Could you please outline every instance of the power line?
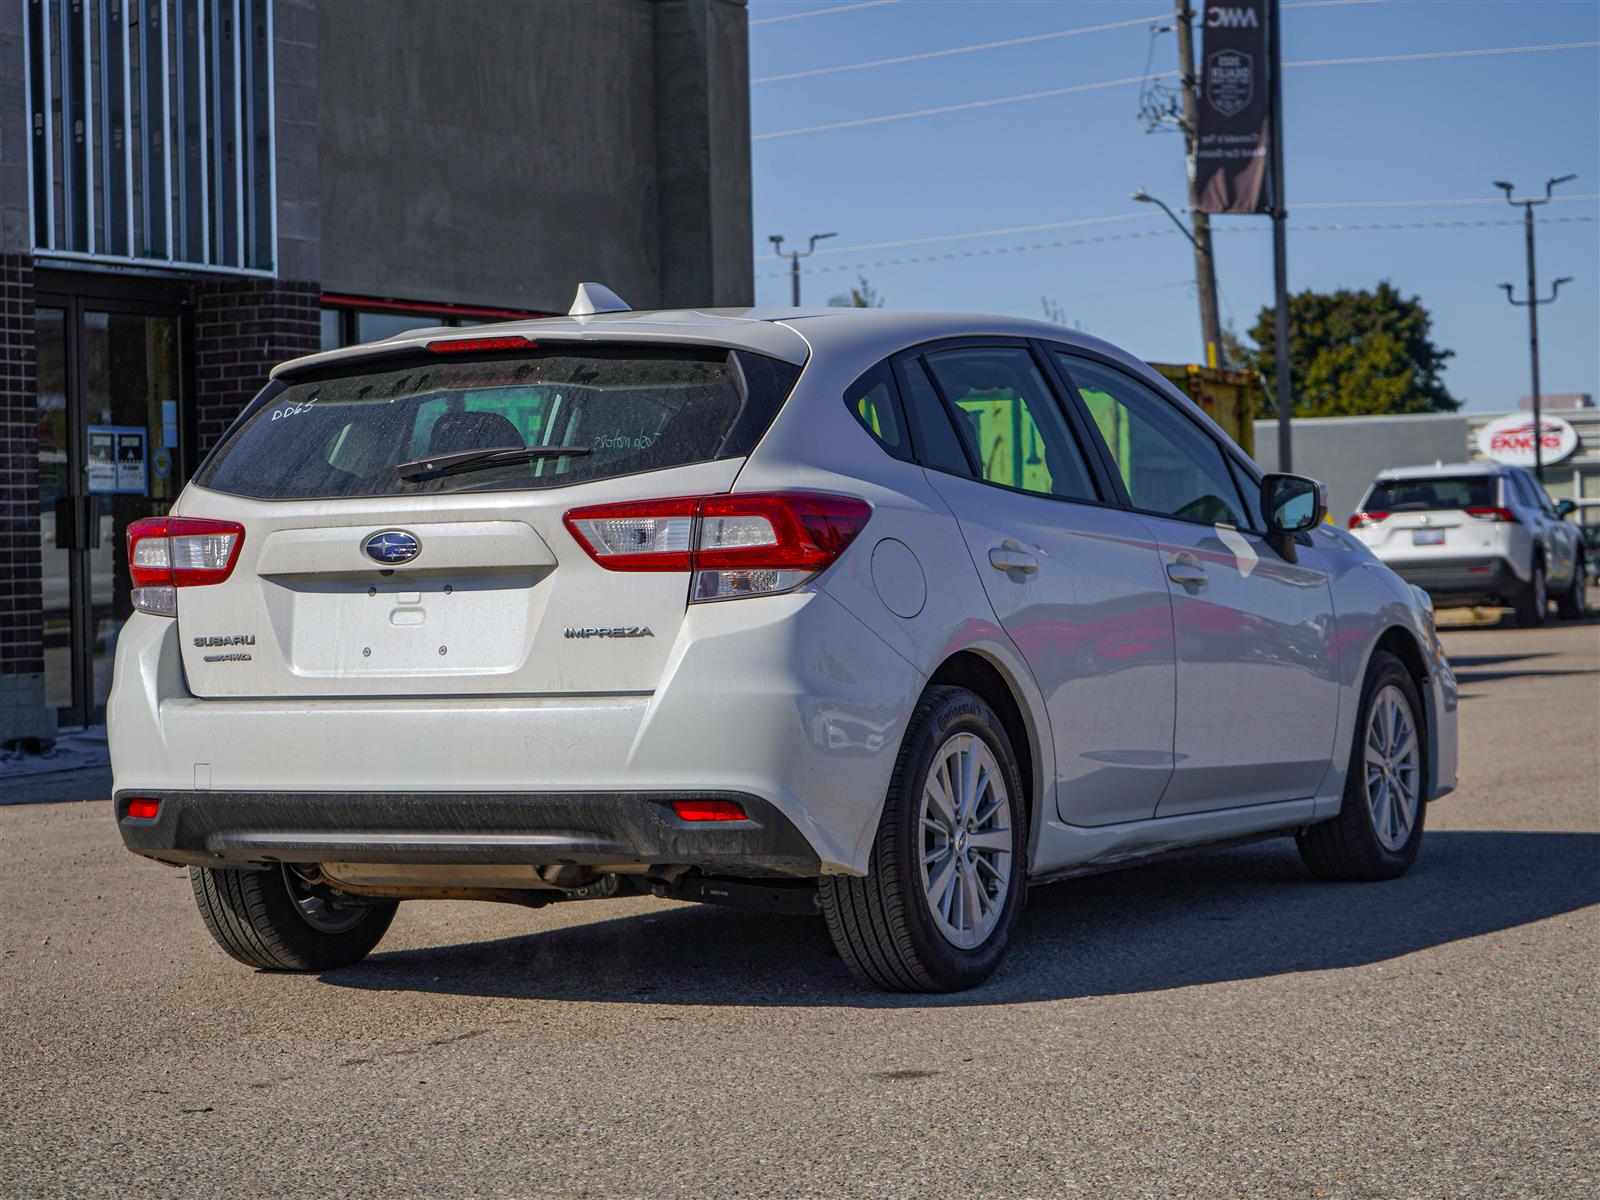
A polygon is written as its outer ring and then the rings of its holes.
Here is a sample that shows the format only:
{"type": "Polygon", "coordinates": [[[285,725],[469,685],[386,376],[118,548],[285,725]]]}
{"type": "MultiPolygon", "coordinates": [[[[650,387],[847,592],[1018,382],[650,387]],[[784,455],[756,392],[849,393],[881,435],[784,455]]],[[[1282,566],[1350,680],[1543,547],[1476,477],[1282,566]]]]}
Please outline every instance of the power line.
{"type": "MultiPolygon", "coordinates": [[[[1499,204],[1501,199],[1477,197],[1427,200],[1417,199],[1374,201],[1370,200],[1323,202],[1292,202],[1290,207],[1294,209],[1328,209],[1357,208],[1469,206],[1499,204]]],[[[1600,200],[1600,194],[1584,194],[1580,195],[1565,195],[1551,198],[1557,202],[1592,201],[1600,200]]]]}
{"type": "MultiPolygon", "coordinates": [[[[751,85],[758,85],[803,79],[929,60],[978,52],[1040,43],[1077,36],[1143,26],[1169,18],[1171,13],[1161,12],[1145,17],[986,42],[974,43],[930,51],[751,78],[751,85]]],[[[1281,6],[1286,9],[1332,7],[1386,3],[1388,0],[1301,0],[1281,6]]],[[[793,17],[779,17],[749,22],[755,26],[773,20],[787,20],[793,17]]],[[[820,11],[843,11],[838,8],[820,11]]],[[[812,13],[794,15],[818,15],[812,13]]]]}
{"type": "MultiPolygon", "coordinates": [[[[1150,79],[1170,78],[1176,75],[1172,70],[1148,75],[1142,75],[962,103],[825,123],[811,126],[754,134],[751,141],[761,141],[907,120],[962,111],[969,111],[1041,99],[1143,83],[1150,79]]],[[[1500,54],[1518,54],[1600,48],[1600,40],[1530,46],[1496,47],[1467,50],[1420,52],[1410,54],[1293,61],[1283,64],[1288,68],[1389,63],[1430,59],[1477,57],[1500,54]]]]}
{"type": "Polygon", "coordinates": [[[856,10],[878,7],[899,3],[901,0],[859,0],[859,2],[842,4],[819,9],[811,9],[798,12],[756,19],[748,22],[749,26],[753,27],[814,17],[848,12],[856,10]]]}
{"type": "Polygon", "coordinates": [[[848,128],[866,126],[962,111],[968,111],[1033,100],[1129,85],[1142,82],[1148,78],[1172,77],[1176,72],[1167,71],[1151,76],[1138,75],[1119,79],[1039,91],[1017,95],[848,120],[752,135],[752,142],[848,128]]]}
{"type": "MultiPolygon", "coordinates": [[[[1123,214],[1102,216],[997,228],[977,231],[841,246],[817,251],[818,256],[873,251],[988,237],[1041,232],[1052,230],[1120,222],[1148,218],[1150,213],[1138,212],[1123,214]]],[[[759,255],[756,260],[775,259],[775,255],[759,255]]]]}
{"type": "Polygon", "coordinates": [[[1292,61],[1284,64],[1286,68],[1314,67],[1402,62],[1475,57],[1504,54],[1521,54],[1576,49],[1589,49],[1600,48],[1600,40],[1523,46],[1422,52],[1391,55],[1292,61]]]}
{"type": "MultiPolygon", "coordinates": [[[[999,236],[1022,234],[1146,219],[1156,215],[1149,212],[1127,213],[1012,226],[871,243],[854,244],[817,250],[817,256],[832,256],[999,236]]],[[[1290,206],[1295,210],[1317,210],[1498,205],[1501,201],[1494,198],[1452,198],[1432,200],[1384,200],[1295,202],[1290,206]]],[[[1600,199],[1598,194],[1554,196],[1552,202],[1592,202],[1600,199]]],[[[755,255],[755,261],[775,260],[777,255],[755,255]]]]}
{"type": "MultiPolygon", "coordinates": [[[[1058,239],[1013,246],[953,251],[935,254],[815,267],[811,273],[851,272],[979,257],[984,257],[1173,235],[1177,232],[1169,227],[1150,230],[1067,239],[1058,239]]],[[[1402,231],[1495,227],[1521,224],[1519,220],[1483,219],[1454,221],[1296,225],[1289,226],[1289,231],[1294,233],[1402,231]]],[[[1259,225],[1228,225],[1218,227],[1214,232],[1252,234],[1267,232],[1266,227],[1259,225]]],[[[1540,224],[1564,224],[1593,223],[1600,219],[1592,216],[1541,219],[1540,224]]],[[[758,273],[757,278],[787,278],[787,272],[758,273]]]]}
{"type": "Polygon", "coordinates": [[[1002,48],[1039,43],[1071,37],[1145,25],[1162,18],[1165,14],[1156,14],[1152,16],[981,43],[968,44],[949,48],[899,56],[753,78],[752,85],[816,77],[953,56],[1002,48]]]}

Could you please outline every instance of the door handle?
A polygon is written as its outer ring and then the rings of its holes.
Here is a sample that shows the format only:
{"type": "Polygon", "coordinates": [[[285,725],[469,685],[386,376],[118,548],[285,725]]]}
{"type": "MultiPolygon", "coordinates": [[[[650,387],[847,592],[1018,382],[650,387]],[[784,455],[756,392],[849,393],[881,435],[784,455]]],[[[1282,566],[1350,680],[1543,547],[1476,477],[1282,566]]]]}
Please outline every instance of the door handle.
{"type": "Polygon", "coordinates": [[[989,561],[994,568],[1008,572],[1015,571],[1026,575],[1035,573],[1038,569],[1037,559],[1011,542],[990,548],[989,561]]]}
{"type": "Polygon", "coordinates": [[[1169,579],[1185,587],[1204,587],[1207,583],[1207,577],[1205,571],[1199,566],[1191,563],[1181,562],[1170,562],[1166,569],[1169,579]]]}

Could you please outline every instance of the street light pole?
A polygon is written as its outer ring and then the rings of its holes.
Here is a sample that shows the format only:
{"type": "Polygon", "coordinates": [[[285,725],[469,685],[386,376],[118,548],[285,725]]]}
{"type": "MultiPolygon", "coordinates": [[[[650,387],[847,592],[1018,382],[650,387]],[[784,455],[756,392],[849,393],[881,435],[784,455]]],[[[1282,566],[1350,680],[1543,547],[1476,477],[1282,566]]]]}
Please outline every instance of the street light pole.
{"type": "Polygon", "coordinates": [[[1529,339],[1531,370],[1533,443],[1535,473],[1542,486],[1544,479],[1542,444],[1543,434],[1538,339],[1537,312],[1540,305],[1554,303],[1561,285],[1572,281],[1572,277],[1562,277],[1554,281],[1549,297],[1541,299],[1537,295],[1534,221],[1533,208],[1549,202],[1554,187],[1575,179],[1576,175],[1571,174],[1547,180],[1545,195],[1518,200],[1513,197],[1514,185],[1505,181],[1495,181],[1494,186],[1502,189],[1509,205],[1524,207],[1524,217],[1527,275],[1527,299],[1522,301],[1516,300],[1511,283],[1498,285],[1506,292],[1508,301],[1514,306],[1527,307],[1529,315],[1529,339]]]}
{"type": "Polygon", "coordinates": [[[796,308],[800,307],[800,269],[799,260],[812,254],[818,241],[837,236],[836,232],[811,235],[807,250],[784,252],[781,247],[785,239],[782,235],[769,235],[769,239],[775,247],[775,254],[779,257],[788,257],[791,263],[791,285],[792,305],[796,308]]]}

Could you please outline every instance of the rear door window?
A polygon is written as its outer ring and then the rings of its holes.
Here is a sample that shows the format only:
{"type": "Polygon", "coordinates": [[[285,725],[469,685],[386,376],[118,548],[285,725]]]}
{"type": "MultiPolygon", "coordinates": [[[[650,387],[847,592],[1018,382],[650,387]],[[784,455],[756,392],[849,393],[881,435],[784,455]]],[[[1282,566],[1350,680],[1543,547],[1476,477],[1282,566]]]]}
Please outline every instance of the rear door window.
{"type": "Polygon", "coordinates": [[[985,482],[1064,499],[1094,501],[1100,498],[1083,454],[1051,390],[1029,350],[1019,346],[969,346],[927,354],[926,366],[949,405],[957,426],[985,482]]]}
{"type": "Polygon", "coordinates": [[[748,452],[782,404],[798,375],[797,366],[714,348],[547,348],[520,357],[494,360],[421,357],[382,369],[304,379],[263,394],[202,467],[195,480],[201,487],[264,500],[317,499],[552,487],[678,466],[748,452]],[[432,478],[403,479],[396,468],[428,457],[532,447],[539,455],[432,478]]]}
{"type": "Polygon", "coordinates": [[[1495,478],[1489,475],[1404,478],[1379,480],[1375,484],[1363,508],[1370,512],[1394,512],[1456,510],[1497,506],[1495,478]]]}

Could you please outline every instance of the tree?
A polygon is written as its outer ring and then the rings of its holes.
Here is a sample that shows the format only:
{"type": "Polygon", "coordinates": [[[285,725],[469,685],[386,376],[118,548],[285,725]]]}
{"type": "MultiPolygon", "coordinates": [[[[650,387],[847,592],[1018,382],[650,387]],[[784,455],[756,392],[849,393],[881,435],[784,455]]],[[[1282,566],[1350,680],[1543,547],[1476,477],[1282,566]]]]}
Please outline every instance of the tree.
{"type": "MultiPolygon", "coordinates": [[[[1373,291],[1300,292],[1289,299],[1290,363],[1295,416],[1324,416],[1457,411],[1461,403],[1449,393],[1440,376],[1453,351],[1438,347],[1431,339],[1431,315],[1416,296],[1405,297],[1386,279],[1373,291]]],[[[1240,361],[1260,372],[1276,396],[1275,313],[1269,306],[1262,309],[1250,334],[1256,348],[1240,348],[1245,357],[1240,361]]]]}
{"type": "Polygon", "coordinates": [[[857,283],[846,292],[835,295],[829,299],[828,304],[832,307],[861,308],[880,308],[884,306],[884,299],[864,276],[859,276],[857,283]]]}

